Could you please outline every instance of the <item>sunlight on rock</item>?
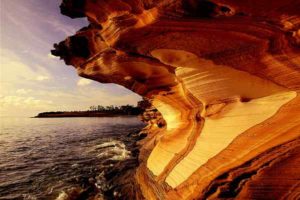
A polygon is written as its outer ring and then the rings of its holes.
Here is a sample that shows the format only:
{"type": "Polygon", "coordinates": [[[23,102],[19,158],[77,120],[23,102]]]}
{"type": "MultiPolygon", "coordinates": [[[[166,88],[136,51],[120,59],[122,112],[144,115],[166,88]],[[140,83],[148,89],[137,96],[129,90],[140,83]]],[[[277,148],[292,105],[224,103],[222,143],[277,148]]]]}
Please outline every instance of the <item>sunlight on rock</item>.
{"type": "MultiPolygon", "coordinates": [[[[148,136],[140,142],[139,166],[135,173],[136,188],[135,197],[125,196],[129,199],[142,196],[146,199],[220,199],[224,198],[241,199],[267,199],[294,198],[298,186],[295,177],[300,177],[298,164],[300,127],[300,106],[299,91],[300,85],[299,28],[299,3],[291,0],[271,2],[267,1],[253,2],[228,0],[220,1],[146,1],[140,0],[118,1],[82,1],[81,7],[70,0],[62,4],[62,13],[72,18],[87,17],[91,25],[55,45],[52,54],[63,59],[67,65],[72,65],[80,76],[103,83],[116,83],[146,98],[151,104],[141,118],[149,123],[142,133],[148,136]]],[[[86,85],[85,79],[81,85],[86,85]]]]}

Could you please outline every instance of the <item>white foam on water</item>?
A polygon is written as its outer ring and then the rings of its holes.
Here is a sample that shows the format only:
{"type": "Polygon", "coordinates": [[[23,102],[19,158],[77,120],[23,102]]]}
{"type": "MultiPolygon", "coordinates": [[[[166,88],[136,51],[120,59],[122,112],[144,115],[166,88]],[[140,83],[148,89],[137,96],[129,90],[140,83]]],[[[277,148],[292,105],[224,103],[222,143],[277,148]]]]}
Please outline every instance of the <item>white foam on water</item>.
{"type": "Polygon", "coordinates": [[[116,140],[111,140],[113,141],[106,142],[99,145],[95,146],[96,149],[102,149],[103,147],[103,152],[102,152],[96,156],[98,157],[105,157],[109,160],[123,160],[129,158],[131,154],[130,151],[127,150],[125,145],[123,142],[116,140]]]}

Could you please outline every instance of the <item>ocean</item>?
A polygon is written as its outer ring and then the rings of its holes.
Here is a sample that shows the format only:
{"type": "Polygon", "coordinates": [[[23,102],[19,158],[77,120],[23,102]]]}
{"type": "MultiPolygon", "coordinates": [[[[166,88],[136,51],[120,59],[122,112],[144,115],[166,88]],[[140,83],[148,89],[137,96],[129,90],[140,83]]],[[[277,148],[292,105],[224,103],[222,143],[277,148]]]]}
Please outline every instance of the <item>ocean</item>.
{"type": "Polygon", "coordinates": [[[145,125],[135,117],[114,117],[92,118],[8,118],[1,118],[0,141],[0,199],[67,199],[73,195],[89,196],[97,194],[101,196],[101,192],[109,189],[104,176],[104,171],[121,161],[132,159],[132,153],[130,149],[134,142],[128,135],[139,132],[145,125]]]}

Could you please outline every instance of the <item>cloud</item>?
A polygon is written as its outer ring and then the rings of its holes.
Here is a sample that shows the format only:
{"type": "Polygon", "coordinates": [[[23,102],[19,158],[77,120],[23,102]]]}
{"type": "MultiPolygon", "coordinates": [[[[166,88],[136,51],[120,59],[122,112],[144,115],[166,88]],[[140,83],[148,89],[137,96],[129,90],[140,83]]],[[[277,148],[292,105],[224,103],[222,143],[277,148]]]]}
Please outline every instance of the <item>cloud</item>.
{"type": "Polygon", "coordinates": [[[38,113],[45,110],[51,110],[55,106],[52,101],[48,100],[38,99],[34,97],[28,97],[20,96],[14,95],[16,96],[1,96],[0,99],[0,116],[34,116],[38,113]]]}
{"type": "Polygon", "coordinates": [[[31,67],[23,62],[22,61],[16,54],[9,50],[0,48],[0,55],[1,61],[0,59],[1,77],[1,82],[7,82],[20,83],[24,84],[24,80],[35,81],[41,81],[48,80],[50,79],[50,75],[46,68],[39,66],[31,67]]]}
{"type": "Polygon", "coordinates": [[[18,89],[17,91],[16,89],[16,94],[23,95],[30,93],[32,90],[30,89],[18,89]]]}
{"type": "Polygon", "coordinates": [[[38,76],[34,79],[37,81],[41,81],[47,80],[51,79],[47,76],[41,75],[38,76]]]}
{"type": "Polygon", "coordinates": [[[80,78],[78,82],[77,83],[78,86],[86,86],[91,84],[92,82],[92,81],[88,79],[80,78]]]}
{"type": "Polygon", "coordinates": [[[56,18],[54,17],[50,17],[52,18],[46,19],[45,18],[44,22],[50,25],[52,29],[53,29],[62,33],[67,36],[72,35],[76,33],[76,29],[72,26],[65,24],[64,24],[56,18]]]}
{"type": "Polygon", "coordinates": [[[53,43],[62,40],[65,35],[72,35],[80,28],[87,24],[85,19],[71,20],[60,15],[57,11],[59,3],[58,1],[47,1],[47,3],[35,0],[26,0],[21,1],[13,0],[0,0],[4,5],[1,15],[3,18],[2,34],[3,38],[0,49],[0,115],[8,113],[11,115],[33,115],[45,111],[68,110],[83,110],[87,109],[92,105],[109,105],[134,104],[140,97],[127,91],[122,86],[112,86],[108,84],[95,84],[90,80],[78,78],[72,68],[67,67],[55,57],[48,53],[51,48],[53,43]]]}
{"type": "Polygon", "coordinates": [[[53,59],[57,59],[59,58],[55,56],[50,53],[48,53],[47,56],[48,58],[53,59]]]}
{"type": "Polygon", "coordinates": [[[11,106],[18,107],[22,107],[26,108],[31,107],[36,107],[43,108],[53,104],[53,102],[48,100],[43,100],[37,99],[33,97],[14,96],[13,96],[4,96],[0,98],[0,102],[1,108],[6,107],[10,107],[11,109],[11,106]]]}
{"type": "MultiPolygon", "coordinates": [[[[19,6],[15,6],[13,10],[9,11],[3,9],[2,11],[4,16],[7,18],[9,23],[11,23],[10,27],[11,26],[18,27],[18,31],[15,33],[22,33],[22,38],[26,38],[26,37],[30,39],[34,38],[34,40],[36,43],[40,43],[42,45],[47,45],[47,42],[46,42],[42,39],[40,37],[34,37],[34,34],[36,27],[35,28],[33,21],[31,24],[27,23],[26,24],[23,22],[29,22],[37,16],[33,14],[35,13],[29,11],[27,8],[19,6]]],[[[16,41],[18,41],[18,38],[16,38],[16,41]]]]}

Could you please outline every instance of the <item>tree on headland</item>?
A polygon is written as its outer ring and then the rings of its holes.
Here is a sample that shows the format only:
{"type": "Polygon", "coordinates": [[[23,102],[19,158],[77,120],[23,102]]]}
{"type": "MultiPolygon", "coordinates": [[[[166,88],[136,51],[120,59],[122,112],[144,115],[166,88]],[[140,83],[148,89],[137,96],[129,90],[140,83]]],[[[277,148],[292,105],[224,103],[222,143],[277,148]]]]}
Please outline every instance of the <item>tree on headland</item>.
{"type": "Polygon", "coordinates": [[[97,110],[96,106],[90,106],[90,111],[96,111],[97,110]]]}
{"type": "Polygon", "coordinates": [[[104,111],[105,110],[104,106],[98,105],[97,107],[97,111],[104,111]]]}
{"type": "Polygon", "coordinates": [[[138,107],[130,105],[116,106],[112,105],[106,106],[105,107],[101,105],[94,106],[95,105],[91,106],[90,107],[88,111],[91,112],[99,112],[106,113],[119,114],[132,115],[136,115],[141,113],[142,111],[142,109],[138,107]]]}

